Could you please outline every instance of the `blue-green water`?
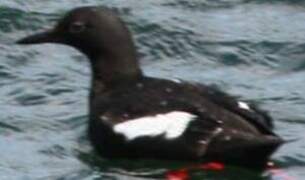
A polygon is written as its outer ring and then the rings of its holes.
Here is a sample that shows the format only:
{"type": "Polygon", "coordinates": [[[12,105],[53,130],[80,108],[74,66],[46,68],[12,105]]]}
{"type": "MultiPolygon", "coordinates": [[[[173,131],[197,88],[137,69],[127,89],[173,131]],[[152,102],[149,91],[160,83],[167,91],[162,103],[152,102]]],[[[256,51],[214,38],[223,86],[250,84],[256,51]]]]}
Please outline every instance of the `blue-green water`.
{"type": "MultiPolygon", "coordinates": [[[[143,68],[147,75],[170,78],[176,77],[208,84],[213,83],[244,100],[256,102],[271,113],[275,120],[276,132],[286,139],[294,141],[282,147],[272,158],[285,175],[295,179],[304,179],[305,175],[305,62],[305,1],[300,0],[187,0],[49,0],[0,0],[0,7],[0,180],[62,180],[129,179],[162,179],[166,170],[179,168],[181,164],[173,162],[155,162],[124,160],[111,161],[99,158],[93,153],[86,136],[87,114],[87,99],[89,88],[90,71],[86,58],[73,49],[63,46],[45,45],[26,47],[20,47],[12,43],[17,39],[40,29],[49,27],[68,10],[76,6],[91,5],[103,5],[116,9],[132,30],[136,41],[143,68]]],[[[199,171],[192,172],[193,179],[219,180],[236,179],[256,179],[281,179],[276,175],[258,174],[240,169],[232,168],[218,173],[199,171]]]]}

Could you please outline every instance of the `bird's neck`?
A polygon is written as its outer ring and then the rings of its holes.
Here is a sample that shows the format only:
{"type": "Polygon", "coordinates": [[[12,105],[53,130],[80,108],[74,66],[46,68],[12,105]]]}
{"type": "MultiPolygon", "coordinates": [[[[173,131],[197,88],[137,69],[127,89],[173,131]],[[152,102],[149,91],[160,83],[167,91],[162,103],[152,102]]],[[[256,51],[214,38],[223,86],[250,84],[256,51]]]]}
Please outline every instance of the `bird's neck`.
{"type": "Polygon", "coordinates": [[[92,76],[92,90],[99,94],[113,89],[118,86],[136,81],[143,76],[139,66],[139,64],[135,56],[126,56],[122,57],[112,56],[104,56],[100,56],[90,57],[91,62],[92,76]]]}

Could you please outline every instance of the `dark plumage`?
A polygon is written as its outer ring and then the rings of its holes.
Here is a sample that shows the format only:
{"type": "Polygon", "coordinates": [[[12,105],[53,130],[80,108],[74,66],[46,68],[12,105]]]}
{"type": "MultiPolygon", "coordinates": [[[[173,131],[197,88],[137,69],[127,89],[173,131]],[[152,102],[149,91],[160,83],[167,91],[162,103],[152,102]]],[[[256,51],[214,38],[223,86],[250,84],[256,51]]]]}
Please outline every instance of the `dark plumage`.
{"type": "Polygon", "coordinates": [[[185,82],[176,82],[168,80],[148,77],[144,76],[139,66],[133,41],[129,32],[122,21],[109,9],[94,7],[83,7],[74,9],[63,18],[54,29],[27,37],[17,42],[21,44],[58,43],[69,45],[83,52],[90,60],[92,72],[92,85],[90,95],[90,113],[89,136],[93,145],[100,154],[107,157],[153,158],[202,161],[215,160],[253,168],[263,168],[270,155],[284,142],[271,131],[272,125],[271,118],[264,112],[253,106],[248,105],[214,88],[204,85],[185,82]],[[151,121],[161,122],[152,126],[151,121]],[[147,126],[140,125],[145,122],[147,126]],[[177,120],[171,118],[177,116],[177,120]]]}

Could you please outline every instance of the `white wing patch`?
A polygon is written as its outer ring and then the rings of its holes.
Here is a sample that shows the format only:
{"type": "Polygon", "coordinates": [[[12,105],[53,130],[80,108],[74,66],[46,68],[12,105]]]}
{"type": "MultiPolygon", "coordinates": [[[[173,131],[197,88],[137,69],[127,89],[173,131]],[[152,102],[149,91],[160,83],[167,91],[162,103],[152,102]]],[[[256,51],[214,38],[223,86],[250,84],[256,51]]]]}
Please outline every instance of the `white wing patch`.
{"type": "Polygon", "coordinates": [[[248,104],[244,102],[240,101],[238,103],[239,108],[246,109],[246,110],[250,110],[250,108],[248,104]]]}
{"type": "Polygon", "coordinates": [[[173,139],[178,137],[183,134],[188,125],[191,121],[195,120],[196,116],[192,114],[186,112],[178,111],[175,111],[164,114],[159,114],[154,116],[150,116],[134,119],[118,124],[113,127],[114,132],[124,135],[128,140],[132,140],[139,137],[148,136],[152,137],[164,134],[166,139],[173,139]]]}

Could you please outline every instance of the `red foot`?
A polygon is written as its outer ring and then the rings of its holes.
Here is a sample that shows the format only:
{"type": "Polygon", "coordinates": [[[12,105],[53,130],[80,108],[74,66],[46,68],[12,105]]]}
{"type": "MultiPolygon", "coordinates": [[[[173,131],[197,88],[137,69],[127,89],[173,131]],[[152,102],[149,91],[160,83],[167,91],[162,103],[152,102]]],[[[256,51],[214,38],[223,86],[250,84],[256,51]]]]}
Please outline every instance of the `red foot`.
{"type": "Polygon", "coordinates": [[[202,169],[203,170],[221,171],[222,170],[225,168],[224,164],[216,162],[212,162],[208,163],[201,165],[189,167],[174,171],[169,171],[166,175],[166,180],[188,180],[190,178],[189,175],[189,171],[194,170],[202,169]]]}
{"type": "Polygon", "coordinates": [[[189,179],[189,175],[187,170],[186,169],[182,169],[182,170],[173,171],[169,171],[166,175],[166,180],[185,180],[189,179]]]}
{"type": "Polygon", "coordinates": [[[223,163],[215,162],[209,162],[211,163],[207,163],[200,166],[201,169],[206,170],[210,170],[219,171],[224,170],[225,167],[223,163]]]}

